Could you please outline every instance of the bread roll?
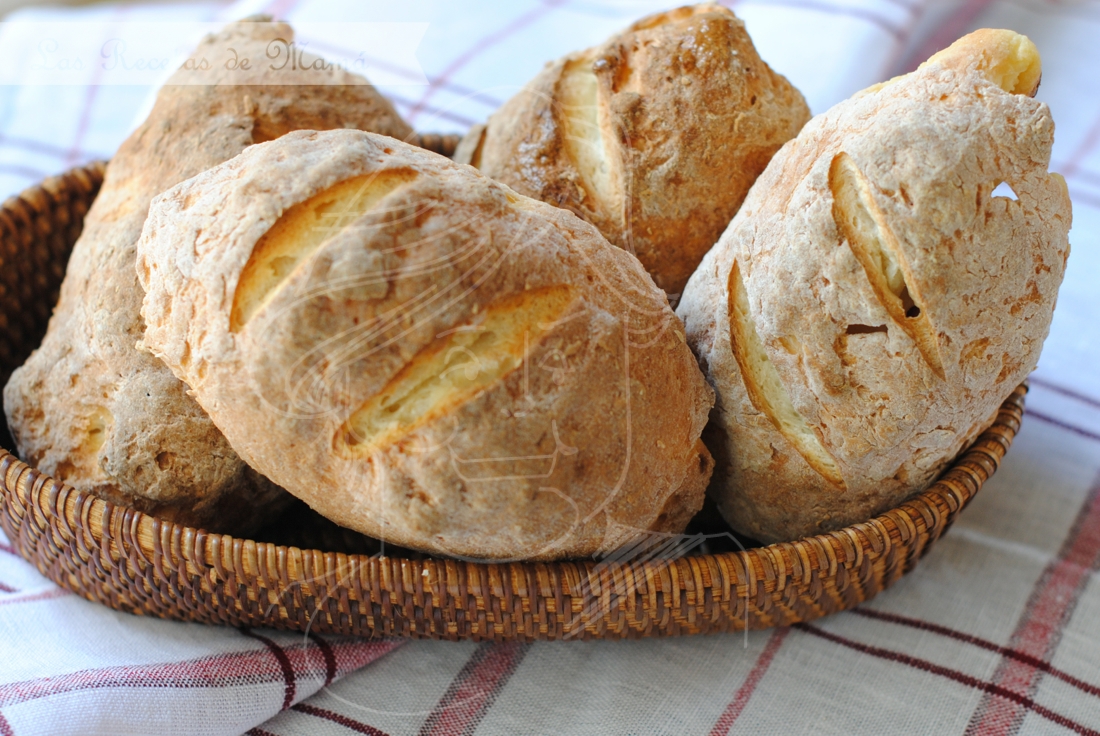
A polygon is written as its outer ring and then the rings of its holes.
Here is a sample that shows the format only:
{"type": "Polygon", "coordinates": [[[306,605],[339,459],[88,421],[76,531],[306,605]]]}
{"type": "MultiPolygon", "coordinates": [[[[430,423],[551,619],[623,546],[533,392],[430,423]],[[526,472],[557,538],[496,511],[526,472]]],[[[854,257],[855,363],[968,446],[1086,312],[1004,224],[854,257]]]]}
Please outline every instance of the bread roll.
{"type": "Polygon", "coordinates": [[[687,336],[718,396],[707,438],[717,463],[712,493],[726,519],[738,531],[765,542],[789,540],[863,521],[931,484],[948,462],[992,421],[999,405],[1034,368],[1048,329],[1069,250],[1070,203],[1063,178],[1047,172],[1055,127],[1047,106],[1031,99],[1041,73],[1038,52],[1028,39],[1012,32],[987,30],[968,35],[911,74],[866,91],[813,119],[771,162],[732,223],[689,282],[678,312],[687,325],[687,336]],[[993,194],[1000,183],[1008,183],[1018,198],[993,194]]]}
{"type": "Polygon", "coordinates": [[[145,291],[146,345],[192,388],[199,402],[245,460],[336,523],[406,547],[440,554],[495,559],[587,556],[643,530],[679,532],[701,505],[712,462],[699,438],[714,398],[683,339],[681,324],[635,257],[609,245],[593,227],[565,211],[522,197],[471,168],[384,137],[351,131],[294,134],[248,149],[235,159],[171,189],[155,200],[138,248],[138,274],[145,291]]]}
{"type": "Polygon", "coordinates": [[[312,81],[311,85],[285,84],[266,55],[271,42],[294,39],[290,27],[281,23],[240,21],[203,40],[192,56],[212,63],[199,86],[192,71],[178,71],[161,91],[147,120],[124,142],[107,168],[105,183],[89,212],[69,263],[59,302],[42,345],[12,377],[4,392],[5,409],[20,455],[30,463],[77,488],[183,523],[221,531],[249,532],[278,508],[278,499],[287,495],[249,468],[239,458],[180,383],[160,362],[134,348],[145,328],[140,316],[142,293],[134,270],[135,248],[152,197],[167,188],[237,154],[253,143],[273,139],[291,130],[357,127],[403,137],[412,133],[389,103],[360,77],[340,71],[299,70],[295,82],[312,81]],[[235,57],[239,65],[231,72],[222,61],[235,57]]]}
{"type": "Polygon", "coordinates": [[[659,286],[678,297],[691,273],[733,217],[753,182],[780,146],[796,134],[810,115],[801,93],[760,59],[742,23],[729,9],[706,3],[646,17],[602,45],[556,60],[482,125],[472,130],[456,153],[456,160],[471,164],[519,192],[569,210],[595,225],[612,243],[635,253],[659,286]]]}

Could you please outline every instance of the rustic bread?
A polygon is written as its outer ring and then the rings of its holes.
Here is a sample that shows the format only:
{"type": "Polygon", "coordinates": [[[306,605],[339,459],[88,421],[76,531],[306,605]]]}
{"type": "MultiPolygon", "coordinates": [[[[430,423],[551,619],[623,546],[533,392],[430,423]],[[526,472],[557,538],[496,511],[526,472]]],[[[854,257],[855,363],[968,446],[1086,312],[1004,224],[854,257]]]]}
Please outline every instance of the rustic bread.
{"type": "Polygon", "coordinates": [[[167,367],[134,347],[145,329],[139,314],[143,295],[134,270],[135,248],[152,197],[179,182],[232,157],[253,143],[273,139],[291,130],[359,127],[404,137],[412,131],[363,78],[340,71],[298,71],[294,82],[312,81],[312,85],[284,85],[265,53],[275,39],[293,40],[292,30],[283,23],[257,22],[234,23],[201,43],[192,57],[213,62],[198,86],[194,72],[181,70],[163,87],[147,120],[123,144],[107,168],[105,184],[85,219],[84,231],[72,254],[60,299],[43,344],[13,376],[4,391],[6,413],[21,456],[30,463],[77,488],[187,524],[243,534],[276,510],[282,491],[246,466],[167,367]],[[250,69],[229,71],[221,60],[232,58],[231,49],[238,60],[251,59],[250,69]]]}
{"type": "Polygon", "coordinates": [[[948,462],[991,422],[999,405],[1035,366],[1048,329],[1069,249],[1070,203],[1063,178],[1048,171],[1054,128],[1048,107],[1030,98],[1041,74],[1038,53],[1031,41],[1012,32],[986,30],[967,36],[911,74],[870,89],[814,118],[770,163],[732,223],[689,282],[678,312],[687,325],[687,336],[718,396],[706,437],[717,462],[712,494],[724,516],[738,531],[767,543],[840,528],[885,510],[930,484],[948,462]],[[993,195],[1007,181],[1017,198],[993,195]]]}
{"type": "Polygon", "coordinates": [[[675,297],[738,209],[751,185],[780,146],[795,135],[810,116],[801,94],[760,59],[742,23],[729,9],[706,3],[644,18],[602,45],[555,60],[483,125],[473,128],[455,153],[458,161],[470,164],[523,194],[568,209],[595,225],[611,242],[634,253],[661,287],[675,297]]]}
{"type": "Polygon", "coordinates": [[[633,256],[609,245],[596,229],[567,212],[526,198],[462,165],[381,136],[352,131],[294,134],[263,144],[166,192],[155,200],[138,247],[138,273],[145,291],[146,346],[193,388],[196,398],[244,459],[331,520],[387,541],[433,553],[492,559],[583,556],[614,546],[640,530],[680,532],[701,504],[713,462],[699,438],[713,398],[666,300],[633,256]]]}

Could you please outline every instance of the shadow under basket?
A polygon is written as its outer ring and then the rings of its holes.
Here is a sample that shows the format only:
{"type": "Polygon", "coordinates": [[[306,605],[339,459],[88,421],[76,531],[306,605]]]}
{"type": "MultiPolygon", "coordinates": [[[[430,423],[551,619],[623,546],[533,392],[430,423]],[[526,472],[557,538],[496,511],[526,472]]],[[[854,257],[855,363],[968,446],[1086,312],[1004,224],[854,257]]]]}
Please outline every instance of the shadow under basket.
{"type": "MultiPolygon", "coordinates": [[[[81,493],[0,449],[0,523],[15,549],[51,580],[85,598],[132,614],[234,626],[261,626],[336,634],[495,641],[653,637],[764,628],[811,620],[858,605],[878,593],[914,567],[997,468],[1020,426],[1026,384],[1006,399],[994,424],[963,452],[934,486],[884,514],[841,530],[796,541],[740,551],[657,556],[644,560],[479,564],[403,553],[366,554],[318,535],[320,549],[235,538],[175,524],[81,493]]],[[[47,180],[0,206],[0,381],[4,382],[43,337],[73,243],[103,179],[104,164],[96,163],[47,180]]],[[[446,149],[455,142],[425,136],[424,144],[446,149]]]]}

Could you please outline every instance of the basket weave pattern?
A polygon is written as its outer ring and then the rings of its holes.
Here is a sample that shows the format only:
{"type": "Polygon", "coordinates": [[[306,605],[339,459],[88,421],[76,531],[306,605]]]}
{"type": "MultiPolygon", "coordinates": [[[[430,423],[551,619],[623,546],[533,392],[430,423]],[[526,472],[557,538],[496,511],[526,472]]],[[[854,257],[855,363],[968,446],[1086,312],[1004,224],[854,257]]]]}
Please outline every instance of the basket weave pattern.
{"type": "MultiPolygon", "coordinates": [[[[854,606],[878,593],[912,568],[995,471],[1019,428],[1026,386],[1021,386],[1006,400],[996,420],[932,488],[880,516],[839,531],[747,551],[630,562],[475,563],[446,559],[408,559],[327,552],[234,538],[173,524],[77,491],[0,450],[0,525],[20,553],[54,582],[86,598],[133,614],[237,626],[261,626],[353,635],[506,641],[575,638],[635,638],[763,628],[807,621],[854,606]]],[[[103,164],[96,163],[49,180],[0,206],[0,375],[5,379],[41,340],[73,242],[79,234],[83,218],[103,179],[103,164]]],[[[423,141],[446,155],[455,141],[426,137],[423,141]]]]}

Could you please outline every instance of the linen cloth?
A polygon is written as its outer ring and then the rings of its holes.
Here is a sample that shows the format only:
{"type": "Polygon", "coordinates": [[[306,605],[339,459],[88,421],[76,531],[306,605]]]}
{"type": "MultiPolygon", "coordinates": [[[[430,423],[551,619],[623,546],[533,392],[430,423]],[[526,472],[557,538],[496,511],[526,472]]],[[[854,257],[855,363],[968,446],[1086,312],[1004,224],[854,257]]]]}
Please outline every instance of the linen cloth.
{"type": "MultiPolygon", "coordinates": [[[[132,617],[83,600],[56,587],[0,542],[0,736],[39,734],[653,734],[820,733],[1051,734],[1100,732],[1100,287],[1100,4],[1087,0],[744,0],[729,3],[744,20],[763,58],[800,88],[816,113],[872,83],[909,70],[962,34],[979,27],[1009,27],[1029,35],[1042,51],[1045,75],[1038,97],[1050,105],[1058,127],[1052,169],[1066,175],[1074,205],[1073,249],[1051,332],[1033,383],[1023,428],[999,472],[918,567],[889,590],[853,611],[790,629],[666,640],[508,645],[358,640],[210,627],[132,617]]],[[[143,5],[20,11],[13,19],[128,24],[165,20],[226,21],[262,10],[293,21],[428,22],[416,55],[422,69],[389,65],[383,90],[419,131],[460,131],[484,118],[552,58],[598,42],[645,13],[667,8],[667,0],[569,0],[353,2],[349,0],[247,0],[231,4],[143,5]]],[[[91,71],[69,86],[0,86],[0,194],[10,194],[78,163],[109,156],[146,108],[153,85],[102,86],[91,71]]],[[[0,48],[14,41],[15,27],[0,27],[0,48]]]]}

